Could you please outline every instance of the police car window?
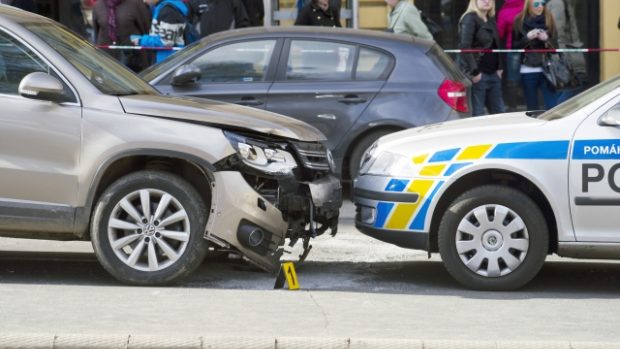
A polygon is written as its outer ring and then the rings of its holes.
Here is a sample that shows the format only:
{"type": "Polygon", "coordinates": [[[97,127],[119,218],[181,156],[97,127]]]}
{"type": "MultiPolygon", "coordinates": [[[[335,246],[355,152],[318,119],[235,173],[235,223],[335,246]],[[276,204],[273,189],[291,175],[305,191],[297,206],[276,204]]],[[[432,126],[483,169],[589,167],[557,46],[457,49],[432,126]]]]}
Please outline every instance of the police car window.
{"type": "Polygon", "coordinates": [[[351,45],[327,42],[294,40],[291,44],[287,63],[286,80],[320,80],[325,81],[346,80],[350,80],[352,76],[352,69],[355,56],[355,47],[351,45]]]}
{"type": "Polygon", "coordinates": [[[200,82],[247,82],[264,81],[268,67],[275,45],[275,40],[262,40],[237,43],[218,47],[209,51],[195,60],[192,64],[201,69],[202,76],[200,82]]]}
{"type": "Polygon", "coordinates": [[[356,73],[356,80],[374,80],[385,79],[386,70],[389,68],[391,59],[387,55],[377,51],[366,48],[361,48],[360,50],[356,73]]]}
{"type": "Polygon", "coordinates": [[[603,82],[580,94],[572,98],[550,110],[540,115],[538,118],[545,120],[553,120],[565,117],[586,106],[614,90],[620,86],[620,77],[619,77],[603,82]]]}

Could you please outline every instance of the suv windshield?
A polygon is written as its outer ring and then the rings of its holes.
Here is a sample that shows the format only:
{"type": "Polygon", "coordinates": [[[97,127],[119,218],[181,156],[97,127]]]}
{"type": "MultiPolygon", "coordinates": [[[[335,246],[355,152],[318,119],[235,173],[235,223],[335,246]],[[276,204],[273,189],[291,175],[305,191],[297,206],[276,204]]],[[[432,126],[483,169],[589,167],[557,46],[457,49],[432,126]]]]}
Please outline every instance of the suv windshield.
{"type": "Polygon", "coordinates": [[[538,118],[544,120],[551,120],[560,119],[571,114],[580,109],[586,106],[617,88],[620,87],[620,76],[601,83],[576,96],[548,111],[540,115],[538,118]]]}
{"type": "Polygon", "coordinates": [[[24,23],[24,27],[34,33],[45,41],[76,68],[95,86],[103,93],[111,95],[152,94],[159,94],[156,90],[110,56],[97,49],[65,28],[51,23],[37,23],[24,23]]]}

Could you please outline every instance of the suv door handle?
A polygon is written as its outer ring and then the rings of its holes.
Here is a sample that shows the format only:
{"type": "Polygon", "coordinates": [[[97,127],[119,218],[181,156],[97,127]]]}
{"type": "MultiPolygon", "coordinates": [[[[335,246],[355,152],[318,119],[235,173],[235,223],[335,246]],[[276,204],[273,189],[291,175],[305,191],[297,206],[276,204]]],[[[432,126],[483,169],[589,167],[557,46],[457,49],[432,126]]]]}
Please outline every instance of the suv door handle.
{"type": "Polygon", "coordinates": [[[233,103],[246,106],[258,106],[263,104],[263,101],[255,98],[253,97],[242,97],[241,99],[233,102],[233,103]]]}
{"type": "Polygon", "coordinates": [[[339,100],[339,102],[346,104],[356,104],[365,103],[367,99],[363,98],[358,97],[360,96],[354,95],[345,95],[344,98],[339,100]]]}

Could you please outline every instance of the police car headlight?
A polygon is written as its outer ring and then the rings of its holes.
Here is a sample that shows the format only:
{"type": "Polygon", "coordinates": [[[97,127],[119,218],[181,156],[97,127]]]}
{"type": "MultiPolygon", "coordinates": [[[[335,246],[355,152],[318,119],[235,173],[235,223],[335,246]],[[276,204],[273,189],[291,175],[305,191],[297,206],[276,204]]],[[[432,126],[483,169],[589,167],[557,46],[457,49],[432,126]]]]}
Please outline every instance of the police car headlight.
{"type": "Polygon", "coordinates": [[[237,152],[242,161],[247,165],[251,167],[266,173],[276,175],[287,175],[292,174],[293,169],[297,168],[297,163],[291,153],[283,149],[285,144],[269,143],[230,132],[225,132],[225,135],[228,139],[233,147],[237,152]]]}
{"type": "Polygon", "coordinates": [[[414,177],[418,172],[412,160],[405,156],[387,151],[381,151],[375,157],[374,153],[370,155],[371,159],[366,162],[360,171],[360,175],[376,175],[396,177],[414,177]]]}

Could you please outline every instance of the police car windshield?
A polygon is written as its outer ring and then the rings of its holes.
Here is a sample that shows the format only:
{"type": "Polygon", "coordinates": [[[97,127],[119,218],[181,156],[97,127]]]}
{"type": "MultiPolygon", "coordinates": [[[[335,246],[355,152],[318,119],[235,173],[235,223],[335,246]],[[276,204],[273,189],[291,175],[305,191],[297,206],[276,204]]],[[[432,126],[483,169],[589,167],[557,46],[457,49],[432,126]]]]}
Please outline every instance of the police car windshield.
{"type": "Polygon", "coordinates": [[[597,100],[620,86],[620,76],[619,76],[612,79],[602,82],[595,86],[542,114],[537,118],[550,121],[553,120],[560,119],[567,116],[597,100]]]}

